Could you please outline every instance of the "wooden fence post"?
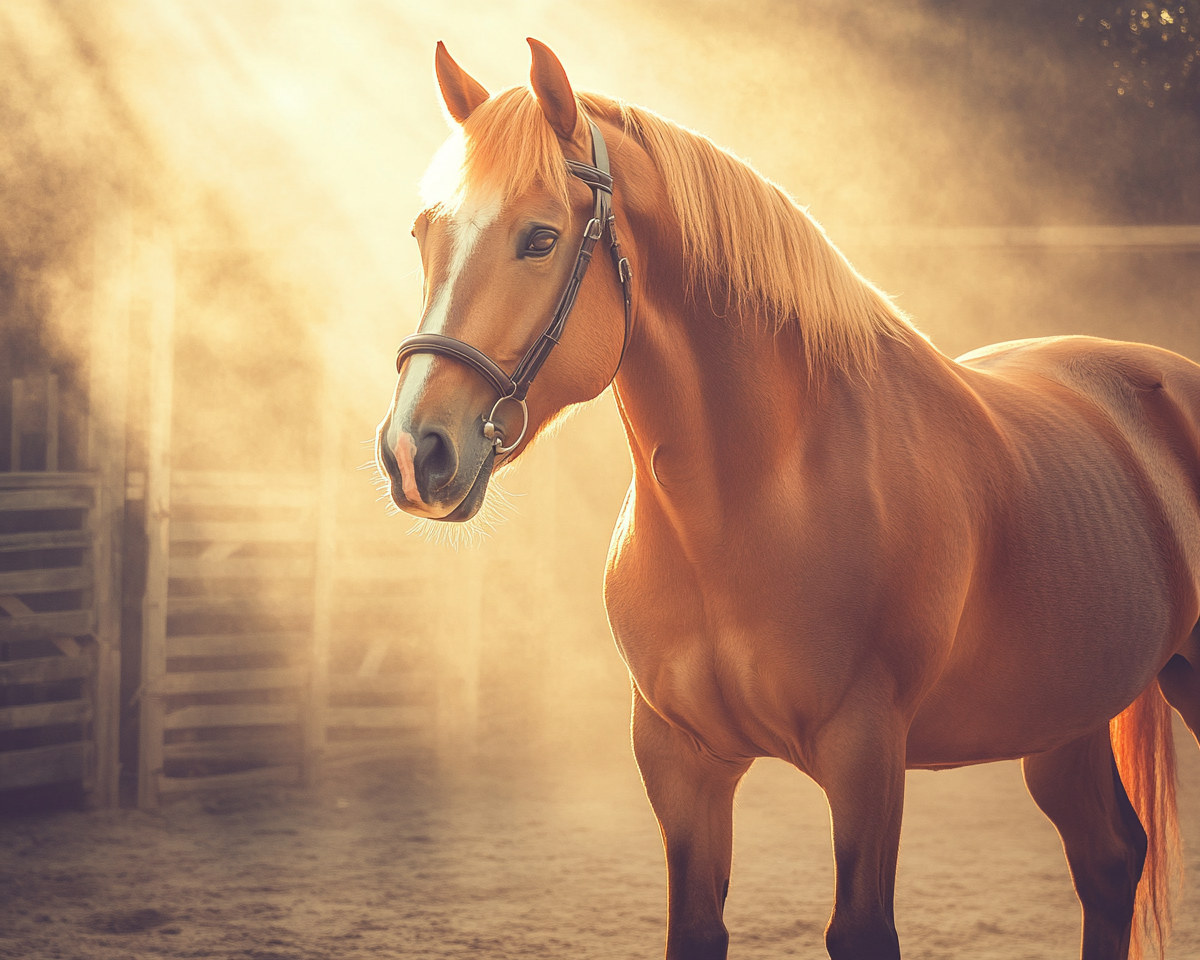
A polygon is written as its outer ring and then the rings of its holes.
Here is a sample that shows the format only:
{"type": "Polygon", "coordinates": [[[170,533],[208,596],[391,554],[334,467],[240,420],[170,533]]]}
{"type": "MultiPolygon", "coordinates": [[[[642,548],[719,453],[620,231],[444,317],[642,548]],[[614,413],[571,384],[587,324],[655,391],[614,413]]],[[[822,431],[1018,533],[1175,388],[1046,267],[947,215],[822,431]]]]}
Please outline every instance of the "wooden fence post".
{"type": "Polygon", "coordinates": [[[139,747],[138,805],[142,810],[159,806],[159,781],[163,768],[163,742],[164,712],[161,686],[166,669],[166,644],[171,482],[171,426],[173,399],[175,291],[175,266],[173,246],[164,231],[160,230],[140,248],[140,267],[149,298],[149,372],[147,434],[147,463],[145,497],[145,530],[147,537],[147,572],[142,607],[142,639],[139,747]]]}
{"type": "Polygon", "coordinates": [[[128,207],[102,211],[101,224],[95,235],[91,341],[89,367],[88,465],[98,476],[97,501],[90,518],[94,541],[95,574],[94,585],[96,657],[95,676],[96,705],[93,725],[96,747],[95,769],[89,792],[89,801],[96,806],[115,806],[119,798],[120,647],[121,630],[122,536],[124,519],[126,414],[128,381],[132,240],[132,214],[128,207]]]}

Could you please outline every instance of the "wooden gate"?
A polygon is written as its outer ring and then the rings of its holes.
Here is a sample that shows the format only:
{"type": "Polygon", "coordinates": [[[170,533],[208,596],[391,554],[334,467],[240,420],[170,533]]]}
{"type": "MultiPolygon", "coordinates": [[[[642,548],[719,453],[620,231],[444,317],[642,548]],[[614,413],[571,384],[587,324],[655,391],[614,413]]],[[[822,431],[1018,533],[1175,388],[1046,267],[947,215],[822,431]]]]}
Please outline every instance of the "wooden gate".
{"type": "MultiPolygon", "coordinates": [[[[433,748],[439,703],[447,706],[446,680],[467,691],[465,715],[461,689],[453,707],[458,724],[470,721],[472,669],[446,670],[445,655],[429,640],[443,628],[445,616],[463,617],[461,601],[451,613],[430,613],[429,594],[441,574],[420,561],[422,543],[404,538],[396,524],[380,523],[379,508],[365,477],[338,472],[323,476],[174,472],[169,489],[169,505],[153,508],[169,549],[149,566],[144,615],[139,801],[145,809],[179,793],[230,786],[313,781],[327,762],[398,746],[433,748]]],[[[467,616],[458,635],[477,647],[478,619],[467,616]]]]}
{"type": "MultiPolygon", "coordinates": [[[[12,382],[11,472],[0,474],[0,791],[78,782],[94,806],[117,803],[119,710],[119,529],[124,496],[123,475],[110,469],[86,472],[58,472],[59,415],[57,378],[51,374],[12,382]]],[[[103,449],[103,423],[94,415],[93,450],[103,449]]]]}
{"type": "Polygon", "coordinates": [[[59,382],[52,372],[11,382],[12,410],[8,473],[0,473],[0,791],[78,781],[93,806],[112,806],[118,802],[120,698],[120,605],[125,482],[125,425],[133,233],[130,213],[116,204],[115,212],[96,229],[89,358],[88,407],[83,458],[88,471],[60,472],[59,382]]]}
{"type": "Polygon", "coordinates": [[[91,520],[96,515],[97,485],[93,477],[78,474],[0,474],[0,640],[0,788],[11,789],[79,780],[92,793],[97,788],[97,760],[102,750],[97,743],[98,718],[115,706],[98,684],[94,602],[95,538],[91,520]]]}

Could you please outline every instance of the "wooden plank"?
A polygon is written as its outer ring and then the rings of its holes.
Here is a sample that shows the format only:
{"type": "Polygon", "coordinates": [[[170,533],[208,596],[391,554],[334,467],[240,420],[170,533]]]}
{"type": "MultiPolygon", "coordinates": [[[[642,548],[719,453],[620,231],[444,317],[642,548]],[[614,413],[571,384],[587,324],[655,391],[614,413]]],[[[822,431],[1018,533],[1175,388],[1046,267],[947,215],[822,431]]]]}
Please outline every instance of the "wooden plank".
{"type": "Polygon", "coordinates": [[[11,425],[9,469],[13,471],[21,471],[22,447],[22,439],[24,428],[22,413],[24,408],[24,381],[20,379],[14,379],[11,384],[12,395],[11,408],[11,425]]]}
{"type": "Polygon", "coordinates": [[[95,672],[92,688],[95,701],[94,739],[96,772],[89,798],[93,806],[110,807],[118,804],[121,649],[121,614],[126,456],[133,252],[133,219],[130,205],[120,197],[102,199],[94,237],[94,254],[88,397],[88,466],[97,476],[96,506],[89,514],[89,525],[95,535],[93,551],[95,574],[92,597],[95,613],[95,672]]]}
{"type": "Polygon", "coordinates": [[[95,472],[44,472],[0,473],[0,491],[17,490],[35,490],[85,487],[93,490],[98,486],[99,478],[95,472]]]}
{"type": "Polygon", "coordinates": [[[91,545],[93,537],[90,530],[64,530],[6,534],[0,534],[0,552],[11,552],[46,549],[85,548],[91,545]]]}
{"type": "Polygon", "coordinates": [[[258,787],[296,785],[300,780],[300,771],[297,765],[280,765],[232,773],[200,777],[173,777],[159,776],[157,785],[159,793],[164,799],[189,793],[236,789],[248,789],[258,787]]]}
{"type": "Polygon", "coordinates": [[[164,760],[228,760],[272,763],[296,754],[300,744],[299,738],[294,731],[284,728],[252,736],[239,735],[235,738],[165,743],[163,747],[164,760]]]}
{"type": "Polygon", "coordinates": [[[296,724],[301,720],[299,705],[294,704],[210,704],[185,707],[165,714],[164,730],[176,730],[211,727],[258,726],[296,724]]]}
{"type": "Polygon", "coordinates": [[[10,730],[35,728],[58,724],[85,722],[92,718],[91,704],[85,700],[71,700],[0,708],[0,730],[10,730]]]}
{"type": "Polygon", "coordinates": [[[262,578],[309,578],[313,576],[314,562],[311,558],[267,557],[218,559],[199,557],[195,558],[171,558],[169,565],[169,576],[174,579],[203,579],[226,578],[239,579],[262,578]]]}
{"type": "Polygon", "coordinates": [[[268,633],[201,635],[167,637],[167,657],[230,656],[283,653],[307,653],[310,642],[308,633],[292,632],[274,632],[268,633]]]}
{"type": "Polygon", "coordinates": [[[330,768],[346,768],[357,764],[394,758],[411,757],[414,750],[429,750],[434,745],[429,725],[425,727],[391,730],[383,737],[331,739],[328,745],[325,763],[330,768]]]}
{"type": "Polygon", "coordinates": [[[421,562],[416,558],[371,557],[369,558],[342,558],[337,560],[333,574],[339,579],[349,580],[398,581],[408,582],[424,578],[431,575],[427,561],[421,562]]]}
{"type": "Polygon", "coordinates": [[[262,487],[240,486],[186,486],[176,481],[172,488],[171,498],[178,505],[208,507],[258,507],[266,509],[310,507],[315,503],[315,492],[311,489],[282,486],[262,487]]]}
{"type": "Polygon", "coordinates": [[[405,706],[371,707],[355,707],[333,706],[326,708],[327,729],[410,729],[429,726],[433,718],[433,707],[407,705],[405,706]]]}
{"type": "Polygon", "coordinates": [[[8,490],[0,488],[0,511],[19,511],[88,508],[93,507],[96,497],[92,486],[72,486],[8,490]]]}
{"type": "Polygon", "coordinates": [[[81,636],[91,633],[94,627],[93,610],[82,610],[40,613],[24,616],[0,618],[0,641],[8,642],[41,639],[50,640],[63,636],[81,636]]]}
{"type": "MultiPolygon", "coordinates": [[[[27,617],[36,615],[34,611],[17,597],[0,595],[0,607],[12,617],[27,617]]],[[[47,639],[56,646],[65,657],[80,657],[83,647],[72,637],[55,636],[47,639]]]]}
{"type": "Polygon", "coordinates": [[[380,666],[393,645],[393,636],[377,636],[371,640],[363,660],[355,674],[361,678],[369,678],[377,675],[380,666]]]}
{"type": "MultiPolygon", "coordinates": [[[[145,486],[145,530],[147,541],[146,580],[142,602],[141,684],[146,691],[160,691],[166,672],[166,631],[168,603],[170,516],[172,506],[171,435],[173,399],[175,295],[174,250],[168,238],[160,231],[142,247],[140,258],[151,299],[147,437],[147,464],[145,486]]],[[[158,805],[157,785],[162,766],[164,704],[158,696],[144,696],[140,699],[138,803],[139,809],[152,809],[158,805]]]]}
{"type": "Polygon", "coordinates": [[[50,641],[56,646],[64,656],[71,657],[77,657],[82,655],[84,649],[82,645],[72,637],[60,637],[54,638],[50,641]]]}
{"type": "Polygon", "coordinates": [[[59,403],[58,380],[56,375],[51,374],[47,377],[46,418],[47,435],[45,467],[47,471],[57,472],[59,468],[59,403]]]}
{"type": "Polygon", "coordinates": [[[171,543],[209,541],[239,543],[286,543],[309,542],[315,538],[312,521],[292,522],[230,522],[208,521],[181,522],[176,521],[171,524],[171,543]]]}
{"type": "Polygon", "coordinates": [[[54,656],[0,662],[0,686],[18,684],[55,682],[65,680],[86,678],[92,674],[92,661],[88,656],[73,658],[54,656]]]}
{"type": "Polygon", "coordinates": [[[304,489],[314,493],[318,484],[315,475],[301,472],[275,473],[232,471],[210,471],[176,470],[173,474],[174,481],[178,486],[193,487],[211,487],[234,488],[239,487],[280,489],[285,488],[304,489]]]}
{"type": "Polygon", "coordinates": [[[432,671],[421,671],[379,675],[363,677],[355,674],[339,673],[330,673],[329,678],[329,690],[331,694],[354,694],[361,693],[377,695],[394,694],[408,697],[427,696],[431,698],[435,687],[435,677],[432,671]]]}
{"type": "Polygon", "coordinates": [[[258,616],[293,617],[310,616],[313,602],[311,591],[282,596],[261,595],[226,596],[168,597],[168,616],[174,616],[200,613],[231,616],[258,616]]]}
{"type": "Polygon", "coordinates": [[[849,228],[833,232],[834,241],[845,247],[864,246],[931,248],[970,248],[1019,247],[1036,248],[1140,248],[1189,250],[1200,249],[1200,225],[1146,225],[1142,226],[1065,226],[944,228],[938,227],[879,227],[849,228]]]}
{"type": "MultiPolygon", "coordinates": [[[[10,595],[0,595],[0,607],[11,617],[27,617],[34,616],[35,612],[18,597],[10,595]]],[[[56,646],[63,655],[69,657],[77,657],[81,655],[83,649],[79,642],[72,637],[57,636],[47,639],[56,646]]]]}
{"type": "Polygon", "coordinates": [[[356,739],[332,740],[328,743],[324,763],[327,769],[342,769],[359,764],[406,757],[410,755],[414,747],[428,747],[428,738],[421,735],[421,731],[412,730],[392,731],[386,738],[364,740],[356,739]]]}
{"type": "Polygon", "coordinates": [[[126,486],[125,497],[127,501],[139,501],[144,500],[145,494],[145,473],[142,471],[129,471],[126,475],[126,486]]]}
{"type": "Polygon", "coordinates": [[[0,594],[21,594],[42,593],[90,588],[93,583],[93,573],[90,566],[83,566],[28,570],[19,570],[0,573],[0,594]]]}
{"type": "Polygon", "coordinates": [[[95,748],[92,742],[80,741],[70,743],[26,750],[0,752],[0,790],[44,785],[75,780],[87,780],[95,748]]]}
{"type": "Polygon", "coordinates": [[[283,668],[240,670],[201,671],[182,673],[167,673],[161,676],[153,690],[162,694],[206,693],[251,690],[297,688],[307,683],[308,675],[307,669],[299,667],[283,668]]]}

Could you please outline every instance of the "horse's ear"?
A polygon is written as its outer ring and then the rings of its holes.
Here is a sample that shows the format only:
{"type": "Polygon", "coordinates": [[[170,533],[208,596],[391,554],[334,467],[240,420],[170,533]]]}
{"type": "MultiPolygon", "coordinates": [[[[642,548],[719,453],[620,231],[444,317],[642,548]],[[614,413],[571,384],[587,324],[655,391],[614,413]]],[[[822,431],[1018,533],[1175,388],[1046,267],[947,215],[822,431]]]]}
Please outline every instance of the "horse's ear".
{"type": "Polygon", "coordinates": [[[443,101],[450,116],[459,123],[463,123],[478,106],[489,98],[487,90],[462,69],[451,57],[442,41],[438,41],[435,56],[435,70],[443,101]]]}
{"type": "Polygon", "coordinates": [[[531,84],[538,101],[549,123],[559,137],[565,140],[573,139],[578,119],[578,111],[574,93],[561,63],[549,48],[534,38],[527,38],[532,53],[531,84]]]}

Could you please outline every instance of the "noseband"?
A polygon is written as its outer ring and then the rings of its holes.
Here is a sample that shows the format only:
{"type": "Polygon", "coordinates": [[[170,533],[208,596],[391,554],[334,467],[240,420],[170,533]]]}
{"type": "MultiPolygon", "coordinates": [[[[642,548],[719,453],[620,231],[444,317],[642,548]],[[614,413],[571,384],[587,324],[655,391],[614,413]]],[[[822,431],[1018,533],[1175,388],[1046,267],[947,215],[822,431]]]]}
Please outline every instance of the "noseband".
{"type": "Polygon", "coordinates": [[[528,425],[527,393],[536,376],[560,338],[591,260],[594,248],[606,229],[610,235],[612,260],[622,287],[624,303],[624,334],[620,356],[610,384],[620,367],[628,344],[631,326],[631,270],[627,258],[621,257],[612,207],[613,184],[605,141],[596,124],[590,120],[593,165],[565,159],[568,172],[588,185],[594,194],[594,214],[585,229],[573,271],[547,327],[527,351],[511,375],[476,347],[454,338],[436,333],[418,333],[402,339],[396,361],[398,374],[407,356],[428,353],[455,359],[471,367],[492,384],[499,396],[483,424],[483,433],[498,455],[505,455],[517,447],[525,435],[528,425]],[[507,401],[519,404],[523,417],[522,428],[516,440],[506,446],[502,430],[494,422],[497,409],[507,401]]]}

